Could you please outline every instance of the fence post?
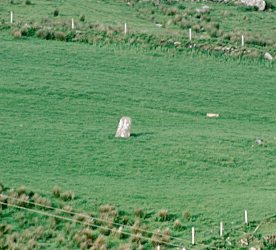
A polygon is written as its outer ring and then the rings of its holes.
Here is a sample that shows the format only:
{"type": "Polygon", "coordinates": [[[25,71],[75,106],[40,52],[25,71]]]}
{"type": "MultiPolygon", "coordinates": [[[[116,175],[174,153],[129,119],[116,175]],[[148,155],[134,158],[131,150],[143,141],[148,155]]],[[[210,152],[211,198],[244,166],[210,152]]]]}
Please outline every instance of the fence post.
{"type": "Polygon", "coordinates": [[[193,29],[189,28],[189,39],[191,42],[192,38],[192,30],[193,29]]]}
{"type": "Polygon", "coordinates": [[[196,228],[192,227],[192,245],[196,244],[195,243],[195,229],[196,228]]]}
{"type": "Polygon", "coordinates": [[[14,17],[13,11],[10,11],[10,23],[13,24],[13,15],[14,17]]]}
{"type": "Polygon", "coordinates": [[[246,209],[244,212],[244,218],[245,224],[248,224],[248,214],[246,209]]]}
{"type": "Polygon", "coordinates": [[[223,230],[224,230],[223,226],[223,222],[220,222],[220,237],[223,237],[223,230]]]}
{"type": "Polygon", "coordinates": [[[242,35],[241,40],[241,44],[243,48],[244,45],[244,35],[242,35]]]}
{"type": "Polygon", "coordinates": [[[75,29],[75,25],[73,17],[71,20],[71,28],[74,29],[75,29]]]}
{"type": "Polygon", "coordinates": [[[124,26],[124,35],[128,34],[127,33],[127,23],[125,23],[124,26]]]}

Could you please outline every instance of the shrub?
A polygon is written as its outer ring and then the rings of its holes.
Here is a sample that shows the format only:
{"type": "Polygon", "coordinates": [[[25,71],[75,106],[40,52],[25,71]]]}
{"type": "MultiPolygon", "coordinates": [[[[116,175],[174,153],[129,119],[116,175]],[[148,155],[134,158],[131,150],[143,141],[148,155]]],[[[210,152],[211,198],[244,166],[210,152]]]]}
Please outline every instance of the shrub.
{"type": "Polygon", "coordinates": [[[123,237],[123,227],[121,226],[117,229],[118,228],[113,228],[112,230],[112,234],[118,239],[124,238],[123,237]]]}
{"type": "Polygon", "coordinates": [[[182,20],[180,24],[180,27],[183,29],[187,29],[192,27],[191,23],[187,20],[182,20]]]}
{"type": "Polygon", "coordinates": [[[20,206],[24,206],[24,207],[28,206],[29,199],[29,195],[28,197],[27,195],[23,193],[24,194],[21,194],[18,201],[17,200],[17,205],[20,206]]]}
{"type": "Polygon", "coordinates": [[[73,211],[73,207],[69,206],[70,205],[65,205],[65,207],[64,205],[62,209],[67,212],[70,213],[74,212],[73,211]]]}
{"type": "Polygon", "coordinates": [[[86,21],[85,20],[85,15],[83,13],[81,16],[80,14],[79,20],[82,22],[86,21]]]}
{"type": "Polygon", "coordinates": [[[59,186],[54,186],[52,190],[52,194],[56,197],[59,198],[61,194],[61,190],[59,186]]]}
{"type": "Polygon", "coordinates": [[[185,211],[183,214],[183,217],[188,221],[190,221],[191,217],[191,215],[189,211],[185,211]]]}
{"type": "Polygon", "coordinates": [[[192,26],[192,30],[196,32],[200,32],[201,28],[202,27],[198,24],[195,24],[192,26]]]}
{"type": "Polygon", "coordinates": [[[178,4],[177,8],[178,6],[178,9],[183,10],[187,7],[185,5],[181,3],[182,4],[178,4]]]}
{"type": "Polygon", "coordinates": [[[103,213],[109,213],[114,210],[114,207],[108,204],[104,204],[106,205],[101,205],[100,208],[100,212],[103,213]]]}
{"type": "Polygon", "coordinates": [[[38,205],[45,206],[51,206],[51,202],[45,198],[44,198],[38,194],[34,194],[34,196],[32,197],[34,201],[34,203],[37,203],[38,205]]]}
{"type": "Polygon", "coordinates": [[[25,0],[25,5],[31,5],[32,4],[31,0],[25,0]]]}
{"type": "Polygon", "coordinates": [[[137,207],[134,211],[135,218],[136,217],[140,218],[144,217],[144,213],[142,209],[138,208],[137,207]]]}
{"type": "Polygon", "coordinates": [[[175,16],[178,12],[177,8],[174,7],[172,8],[167,9],[166,14],[168,16],[175,16]]]}
{"type": "Polygon", "coordinates": [[[59,16],[59,10],[57,9],[56,8],[53,12],[53,16],[55,17],[59,16]]]}
{"type": "Polygon", "coordinates": [[[30,37],[35,35],[35,27],[30,26],[26,24],[27,25],[25,25],[20,29],[22,36],[30,37]]]}
{"type": "Polygon", "coordinates": [[[66,37],[66,34],[64,32],[60,31],[55,31],[54,34],[55,39],[61,41],[65,41],[66,37]]]}
{"type": "Polygon", "coordinates": [[[95,241],[93,245],[94,249],[96,249],[105,250],[106,248],[106,240],[104,236],[103,235],[99,235],[95,241]]]}
{"type": "Polygon", "coordinates": [[[63,193],[60,195],[60,198],[65,201],[73,200],[75,197],[75,193],[72,191],[67,191],[63,193]]]}
{"type": "Polygon", "coordinates": [[[159,245],[162,240],[162,235],[160,229],[156,230],[155,230],[151,238],[151,242],[153,246],[155,246],[159,245]]]}
{"type": "Polygon", "coordinates": [[[169,228],[166,228],[163,233],[162,237],[162,241],[168,243],[170,240],[170,235],[171,233],[169,228]]]}
{"type": "Polygon", "coordinates": [[[13,37],[16,38],[21,38],[22,36],[21,32],[18,30],[13,31],[11,32],[13,37]]]}
{"type": "Polygon", "coordinates": [[[158,219],[158,220],[163,221],[167,221],[169,218],[169,213],[167,209],[161,209],[158,213],[157,215],[158,219]]]}
{"type": "Polygon", "coordinates": [[[61,233],[57,236],[56,241],[58,245],[59,246],[60,246],[64,245],[65,241],[65,237],[63,233],[61,233]]]}
{"type": "Polygon", "coordinates": [[[174,222],[174,226],[173,224],[174,229],[178,230],[182,228],[182,224],[180,220],[178,219],[177,218],[174,222]]]}
{"type": "Polygon", "coordinates": [[[39,38],[49,40],[53,39],[54,35],[53,37],[53,33],[50,29],[42,28],[43,29],[38,29],[40,30],[36,31],[36,36],[39,38]]]}
{"type": "Polygon", "coordinates": [[[172,20],[173,23],[176,24],[182,21],[182,16],[180,15],[175,15],[173,19],[172,20]]]}
{"type": "Polygon", "coordinates": [[[125,244],[121,244],[119,247],[119,250],[132,250],[133,249],[131,244],[129,243],[123,243],[125,244]]]}
{"type": "Polygon", "coordinates": [[[71,32],[67,32],[66,37],[66,41],[68,42],[73,41],[76,36],[76,32],[74,31],[69,31],[71,32]]]}
{"type": "Polygon", "coordinates": [[[17,190],[18,196],[19,196],[26,193],[26,187],[24,186],[20,186],[17,190]]]}
{"type": "Polygon", "coordinates": [[[91,216],[85,213],[79,213],[75,215],[74,218],[76,220],[82,222],[90,222],[92,218],[91,217],[91,216]]]}

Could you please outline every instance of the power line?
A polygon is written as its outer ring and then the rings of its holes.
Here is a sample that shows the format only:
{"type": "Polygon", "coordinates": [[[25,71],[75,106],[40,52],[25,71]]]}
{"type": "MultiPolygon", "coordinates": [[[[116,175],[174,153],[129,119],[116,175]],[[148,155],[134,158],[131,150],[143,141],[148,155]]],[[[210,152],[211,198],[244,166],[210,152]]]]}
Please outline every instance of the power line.
{"type": "MultiPolygon", "coordinates": [[[[87,212],[77,213],[70,211],[65,210],[60,208],[57,208],[52,206],[44,205],[37,203],[17,198],[11,197],[6,195],[0,194],[0,196],[22,202],[32,205],[41,207],[42,208],[46,208],[52,210],[59,211],[68,214],[72,215],[85,217],[89,219],[91,218],[92,219],[101,222],[107,223],[111,223],[116,226],[129,228],[130,229],[134,229],[134,227],[132,226],[122,224],[114,222],[91,216],[88,215],[87,212]]],[[[153,234],[152,232],[147,230],[141,229],[139,227],[138,231],[141,232],[149,234],[153,234]]],[[[170,237],[171,239],[183,242],[183,240],[184,239],[171,236],[170,237]]],[[[158,233],[159,236],[163,236],[167,237],[167,235],[160,233],[158,233]]]]}
{"type": "MultiPolygon", "coordinates": [[[[40,214],[45,216],[52,217],[63,220],[81,224],[84,225],[94,227],[101,229],[110,230],[110,228],[94,224],[95,223],[84,222],[74,219],[58,215],[53,214],[38,210],[24,207],[13,204],[10,204],[3,202],[0,201],[0,204],[24,210],[28,212],[30,212],[40,214]]],[[[155,241],[160,244],[163,244],[168,246],[180,248],[182,246],[156,239],[155,241]]],[[[121,233],[129,236],[137,236],[137,235],[123,231],[121,233]]],[[[140,238],[149,241],[153,240],[152,239],[148,237],[141,235],[140,238]]],[[[152,231],[151,234],[153,234],[152,231]]]]}

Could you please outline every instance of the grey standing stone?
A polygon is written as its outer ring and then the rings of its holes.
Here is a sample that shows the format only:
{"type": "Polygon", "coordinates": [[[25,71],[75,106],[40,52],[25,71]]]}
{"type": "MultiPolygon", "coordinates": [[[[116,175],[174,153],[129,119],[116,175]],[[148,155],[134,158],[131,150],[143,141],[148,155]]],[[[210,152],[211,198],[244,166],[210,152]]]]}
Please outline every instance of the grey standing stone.
{"type": "Polygon", "coordinates": [[[263,0],[240,0],[241,3],[247,6],[257,7],[259,11],[261,11],[265,10],[266,4],[267,3],[263,0]]]}
{"type": "Polygon", "coordinates": [[[130,137],[130,133],[132,122],[131,118],[129,117],[122,117],[120,120],[115,136],[115,137],[126,138],[130,137]]]}

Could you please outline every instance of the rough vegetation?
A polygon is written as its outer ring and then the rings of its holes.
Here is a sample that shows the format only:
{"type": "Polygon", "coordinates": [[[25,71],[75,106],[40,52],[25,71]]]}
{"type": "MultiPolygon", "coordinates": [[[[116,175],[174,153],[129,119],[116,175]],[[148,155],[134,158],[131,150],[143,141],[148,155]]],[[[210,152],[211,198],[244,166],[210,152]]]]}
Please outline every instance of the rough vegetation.
{"type": "MultiPolygon", "coordinates": [[[[182,217],[178,215],[170,216],[167,209],[160,210],[156,216],[151,212],[141,213],[141,209],[136,209],[133,213],[124,211],[118,211],[114,206],[108,205],[101,205],[96,211],[84,212],[72,207],[69,212],[66,208],[70,206],[63,202],[62,198],[54,193],[45,197],[37,193],[21,187],[17,189],[10,189],[1,184],[2,190],[0,196],[0,216],[1,220],[0,227],[0,249],[42,249],[53,248],[106,249],[151,249],[159,245],[164,249],[169,249],[184,246],[191,246],[186,235],[190,234],[191,227],[201,223],[208,218],[194,215],[182,217]],[[172,220],[178,217],[176,221],[172,220]]],[[[275,238],[275,234],[269,235],[263,235],[262,230],[267,224],[276,225],[276,217],[274,216],[260,222],[255,221],[245,225],[232,225],[226,228],[229,229],[222,238],[217,236],[217,230],[209,230],[216,225],[213,221],[208,220],[209,225],[209,229],[201,227],[202,233],[198,227],[196,247],[211,249],[212,248],[235,249],[250,246],[260,247],[263,249],[273,249],[276,243],[275,238]]]]}
{"type": "Polygon", "coordinates": [[[0,249],[154,249],[160,244],[162,250],[182,246],[191,249],[191,227],[196,229],[196,249],[246,249],[250,248],[275,249],[276,118],[275,113],[276,74],[275,67],[275,1],[268,2],[265,12],[239,5],[232,1],[131,1],[111,0],[89,1],[10,0],[1,2],[0,11],[0,156],[0,179],[5,185],[0,184],[0,249]],[[133,129],[129,139],[123,140],[114,137],[116,126],[121,116],[132,117],[133,129]],[[244,224],[244,209],[248,209],[249,225],[244,224]],[[219,225],[223,220],[224,236],[219,238],[219,225]],[[10,24],[9,13],[14,10],[14,23],[10,24]],[[188,36],[188,29],[192,27],[192,42],[188,36]],[[245,46],[241,46],[241,35],[245,36],[245,46]],[[212,118],[206,117],[207,113],[220,115],[212,118]],[[124,22],[129,31],[124,35],[124,22]],[[72,17],[76,25],[72,30],[72,17]]]}
{"type": "MultiPolygon", "coordinates": [[[[89,14],[84,12],[84,9],[80,9],[78,15],[74,14],[70,17],[75,18],[75,26],[73,31],[71,27],[71,18],[69,18],[71,11],[65,2],[58,4],[58,8],[52,9],[52,15],[44,16],[45,12],[40,10],[38,17],[30,19],[27,15],[27,10],[18,17],[13,25],[9,25],[9,19],[2,18],[2,29],[10,29],[12,35],[16,38],[34,36],[48,40],[56,39],[61,41],[97,44],[108,46],[112,44],[147,48],[155,50],[161,48],[167,50],[174,50],[178,52],[189,49],[198,50],[220,54],[227,54],[236,57],[264,58],[264,54],[269,51],[274,57],[276,50],[276,40],[273,23],[275,23],[275,8],[272,2],[267,4],[267,8],[265,12],[257,12],[251,7],[241,6],[232,1],[225,3],[210,1],[205,2],[201,1],[194,2],[186,1],[162,1],[158,4],[154,1],[142,1],[130,0],[128,1],[117,1],[117,5],[136,15],[137,20],[143,20],[147,22],[145,29],[150,25],[156,26],[154,30],[146,30],[134,24],[130,26],[129,32],[126,36],[123,31],[123,21],[115,23],[106,22],[106,18],[102,17],[93,22],[90,18],[86,18],[89,14]],[[192,41],[189,40],[188,31],[190,27],[192,30],[192,41]],[[245,46],[241,45],[242,34],[245,38],[245,46]],[[238,25],[240,21],[244,24],[242,26],[238,25]],[[158,26],[161,31],[156,31],[158,26]]],[[[43,1],[38,1],[35,6],[43,5],[43,1]]],[[[19,1],[15,6],[23,4],[19,1]]],[[[102,1],[102,5],[110,3],[102,1]]]]}

